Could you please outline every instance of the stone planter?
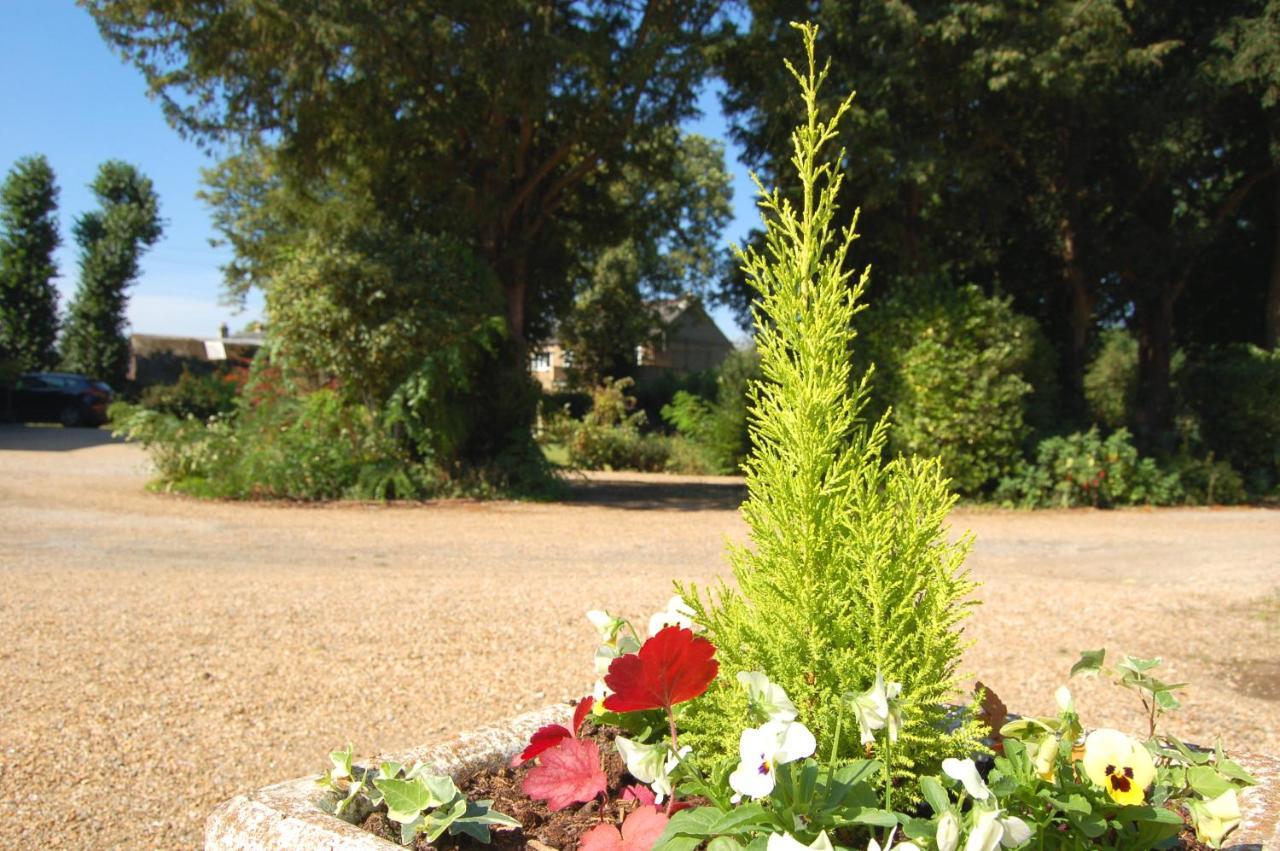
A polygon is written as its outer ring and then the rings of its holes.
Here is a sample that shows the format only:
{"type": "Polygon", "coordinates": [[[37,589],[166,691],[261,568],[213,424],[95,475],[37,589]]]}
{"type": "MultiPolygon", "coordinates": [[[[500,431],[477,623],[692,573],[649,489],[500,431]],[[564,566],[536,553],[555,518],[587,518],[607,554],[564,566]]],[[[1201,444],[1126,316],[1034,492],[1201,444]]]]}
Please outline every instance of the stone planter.
{"type": "MultiPolygon", "coordinates": [[[[402,847],[379,838],[318,809],[316,803],[323,795],[312,776],[276,784],[234,798],[214,810],[205,823],[205,851],[391,851],[402,847]]],[[[424,747],[386,757],[408,764],[420,760],[439,773],[447,773],[460,783],[479,772],[500,767],[523,748],[534,731],[549,723],[568,723],[572,711],[566,706],[555,706],[516,717],[505,724],[479,730],[442,745],[424,747]]],[[[1246,754],[1233,757],[1259,779],[1259,784],[1241,794],[1242,824],[1230,837],[1234,851],[1280,849],[1280,758],[1246,754]]]]}

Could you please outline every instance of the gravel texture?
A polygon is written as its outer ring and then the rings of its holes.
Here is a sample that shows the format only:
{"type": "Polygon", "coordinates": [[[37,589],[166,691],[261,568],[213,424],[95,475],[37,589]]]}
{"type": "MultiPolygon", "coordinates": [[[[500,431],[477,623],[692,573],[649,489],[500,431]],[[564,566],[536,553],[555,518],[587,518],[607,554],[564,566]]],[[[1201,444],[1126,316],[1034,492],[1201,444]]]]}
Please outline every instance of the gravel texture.
{"type": "MultiPolygon", "coordinates": [[[[581,481],[565,504],[451,503],[414,506],[298,506],[204,503],[143,491],[147,474],[141,450],[109,440],[104,432],[0,425],[0,847],[197,847],[204,817],[217,803],[241,791],[324,768],[327,750],[351,741],[361,753],[403,749],[581,693],[590,685],[594,632],[581,613],[599,606],[642,620],[670,596],[673,577],[705,582],[727,574],[723,544],[744,538],[735,480],[616,475],[581,481]]],[[[1280,511],[1241,509],[1023,513],[961,510],[953,523],[977,536],[969,566],[983,583],[964,669],[993,687],[1016,712],[1049,712],[1053,693],[1080,649],[1100,646],[1167,659],[1168,677],[1193,683],[1169,729],[1200,743],[1221,737],[1240,750],[1280,753],[1280,511]]],[[[1129,695],[1092,680],[1072,685],[1088,722],[1138,728],[1129,695]]]]}

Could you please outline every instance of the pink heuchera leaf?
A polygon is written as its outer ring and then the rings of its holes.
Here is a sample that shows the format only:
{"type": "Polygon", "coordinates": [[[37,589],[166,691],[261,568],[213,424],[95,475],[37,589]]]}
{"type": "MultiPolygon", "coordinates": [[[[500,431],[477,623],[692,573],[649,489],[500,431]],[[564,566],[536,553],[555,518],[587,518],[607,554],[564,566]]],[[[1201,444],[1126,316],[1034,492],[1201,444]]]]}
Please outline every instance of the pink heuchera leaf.
{"type": "Polygon", "coordinates": [[[523,792],[530,797],[546,801],[550,810],[558,811],[574,803],[586,802],[606,792],[607,777],[601,767],[599,750],[594,741],[577,739],[569,737],[542,753],[538,764],[528,772],[522,785],[523,792]]]}
{"type": "Polygon", "coordinates": [[[656,795],[649,787],[639,783],[635,783],[628,786],[623,790],[622,799],[624,801],[633,800],[638,802],[642,805],[656,806],[656,795]]]}
{"type": "Polygon", "coordinates": [[[572,731],[559,724],[546,725],[534,733],[525,749],[510,760],[511,767],[518,766],[560,743],[563,739],[577,736],[584,720],[594,703],[594,697],[588,696],[578,702],[573,718],[572,731]]]}
{"type": "MultiPolygon", "coordinates": [[[[633,800],[645,805],[657,807],[656,796],[650,787],[639,783],[633,783],[623,789],[621,799],[624,801],[633,800]]],[[[670,810],[669,815],[684,809],[693,808],[693,804],[686,802],[679,802],[673,799],[669,802],[670,810]]]]}
{"type": "Polygon", "coordinates": [[[718,672],[718,662],[714,660],[715,648],[708,640],[696,636],[687,628],[672,626],[663,629],[644,643],[638,653],[625,655],[612,660],[604,682],[614,693],[605,698],[603,705],[607,711],[626,712],[660,708],[669,711],[674,704],[690,700],[703,694],[718,672]]]}
{"type": "Polygon", "coordinates": [[[627,816],[622,825],[621,832],[611,824],[601,824],[584,834],[580,841],[579,851],[651,851],[668,824],[668,816],[652,806],[641,806],[627,816]]]}

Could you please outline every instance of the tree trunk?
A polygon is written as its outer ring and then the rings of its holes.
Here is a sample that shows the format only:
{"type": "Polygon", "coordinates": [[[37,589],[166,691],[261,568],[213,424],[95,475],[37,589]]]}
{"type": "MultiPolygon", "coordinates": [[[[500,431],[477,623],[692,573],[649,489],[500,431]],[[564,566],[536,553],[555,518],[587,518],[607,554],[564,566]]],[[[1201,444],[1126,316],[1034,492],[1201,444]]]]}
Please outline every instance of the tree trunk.
{"type": "Polygon", "coordinates": [[[1280,176],[1274,180],[1274,211],[1272,260],[1265,314],[1265,346],[1270,349],[1280,348],[1280,176]]]}
{"type": "Polygon", "coordinates": [[[1135,424],[1139,446],[1148,452],[1157,447],[1170,434],[1172,423],[1172,397],[1170,384],[1174,326],[1173,307],[1180,287],[1171,284],[1145,297],[1136,304],[1135,314],[1138,326],[1139,354],[1135,424]]]}
{"type": "Polygon", "coordinates": [[[1083,380],[1087,362],[1089,338],[1092,326],[1096,296],[1089,284],[1080,260],[1075,228],[1070,219],[1064,216],[1059,224],[1063,282],[1069,299],[1068,325],[1070,334],[1066,362],[1065,402],[1069,412],[1078,416],[1083,415],[1085,408],[1083,380]]]}

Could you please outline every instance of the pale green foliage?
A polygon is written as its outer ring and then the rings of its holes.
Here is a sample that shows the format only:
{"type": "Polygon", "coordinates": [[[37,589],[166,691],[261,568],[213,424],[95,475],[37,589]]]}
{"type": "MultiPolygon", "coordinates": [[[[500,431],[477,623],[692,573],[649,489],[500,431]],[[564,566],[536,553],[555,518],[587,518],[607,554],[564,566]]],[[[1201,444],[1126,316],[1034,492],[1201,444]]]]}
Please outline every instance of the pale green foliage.
{"type": "Polygon", "coordinates": [[[833,223],[840,177],[821,152],[834,139],[848,99],[828,121],[819,121],[816,98],[826,71],[818,72],[813,63],[814,27],[805,26],[808,73],[795,72],[807,109],[807,123],[794,130],[794,159],[802,194],[798,207],[775,190],[760,201],[768,231],[764,254],[751,250],[740,255],[757,295],[755,318],[763,379],[750,389],[752,453],[744,464],[749,495],[743,509],[754,546],[733,548],[730,556],[738,588],[681,589],[718,650],[722,675],[683,721],[696,748],[711,754],[736,752],[739,735],[748,721],[745,696],[733,680],[738,671],[759,669],[788,693],[818,740],[819,752],[863,756],[851,718],[846,713],[839,743],[833,741],[843,693],[866,691],[880,670],[887,680],[901,682],[904,725],[891,757],[895,774],[904,778],[935,768],[943,757],[968,754],[980,747],[977,722],[970,718],[948,731],[944,704],[957,696],[957,664],[964,646],[957,627],[967,614],[974,584],[962,566],[969,542],[949,543],[943,525],[954,500],[936,459],[881,459],[889,423],[865,421],[869,376],[851,381],[852,322],[870,270],[855,282],[844,266],[855,230],[838,233],[833,223]]]}
{"type": "Polygon", "coordinates": [[[402,843],[410,846],[418,835],[425,835],[427,843],[434,843],[447,832],[451,836],[467,836],[483,844],[490,843],[490,828],[519,828],[518,821],[491,808],[492,800],[469,801],[450,776],[429,773],[426,765],[418,761],[411,767],[395,761],[384,761],[375,769],[353,765],[353,748],[349,744],[345,750],[330,752],[331,767],[316,782],[330,794],[320,802],[320,808],[358,825],[379,806],[386,805],[388,818],[400,825],[402,843]]]}

